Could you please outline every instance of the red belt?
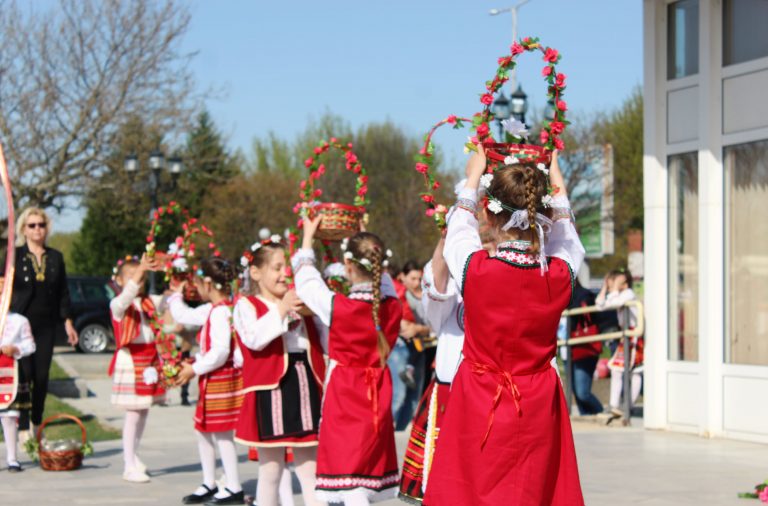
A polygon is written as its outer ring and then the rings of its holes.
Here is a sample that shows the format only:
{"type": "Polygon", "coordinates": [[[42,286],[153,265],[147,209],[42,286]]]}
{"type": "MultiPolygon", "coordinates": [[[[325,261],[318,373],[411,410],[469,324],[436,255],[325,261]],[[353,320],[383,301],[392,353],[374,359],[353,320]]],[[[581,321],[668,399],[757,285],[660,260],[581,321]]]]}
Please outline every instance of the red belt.
{"type": "Polygon", "coordinates": [[[481,444],[481,448],[483,448],[490,434],[494,419],[496,409],[500,402],[503,391],[508,390],[514,401],[518,416],[522,416],[522,410],[520,405],[521,395],[513,377],[518,376],[528,375],[545,372],[552,367],[550,366],[540,371],[535,371],[530,373],[514,375],[508,371],[501,369],[496,366],[473,361],[467,358],[463,359],[472,367],[471,371],[476,374],[481,375],[488,373],[496,376],[497,382],[497,387],[488,416],[488,424],[487,429],[481,444]]]}

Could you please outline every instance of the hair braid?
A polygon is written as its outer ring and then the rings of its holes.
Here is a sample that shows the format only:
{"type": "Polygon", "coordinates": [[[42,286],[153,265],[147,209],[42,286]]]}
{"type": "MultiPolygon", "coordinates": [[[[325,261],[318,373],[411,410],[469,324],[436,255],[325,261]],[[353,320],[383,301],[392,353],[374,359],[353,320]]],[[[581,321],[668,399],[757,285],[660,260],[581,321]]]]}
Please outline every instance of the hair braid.
{"type": "Polygon", "coordinates": [[[535,254],[540,251],[539,239],[538,237],[536,223],[537,208],[536,196],[537,194],[535,180],[537,168],[531,167],[524,171],[525,198],[528,215],[529,224],[529,228],[531,236],[531,252],[535,254]]]}
{"type": "Polygon", "coordinates": [[[381,298],[381,282],[383,266],[382,265],[382,252],[380,247],[374,247],[371,252],[372,274],[372,288],[373,292],[372,309],[372,317],[376,328],[377,336],[377,345],[381,367],[384,367],[390,351],[390,347],[381,328],[380,312],[381,298]]]}

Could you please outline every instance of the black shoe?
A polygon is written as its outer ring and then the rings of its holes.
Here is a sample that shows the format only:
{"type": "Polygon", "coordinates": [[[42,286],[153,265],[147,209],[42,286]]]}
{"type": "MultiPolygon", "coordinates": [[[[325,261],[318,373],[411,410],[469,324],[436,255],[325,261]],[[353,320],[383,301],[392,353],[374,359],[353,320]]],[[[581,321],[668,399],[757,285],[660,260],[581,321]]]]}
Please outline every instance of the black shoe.
{"type": "Polygon", "coordinates": [[[205,506],[224,505],[245,505],[244,496],[244,492],[242,491],[235,493],[231,492],[228,488],[223,489],[231,495],[223,498],[213,498],[205,502],[205,506]]]}
{"type": "Polygon", "coordinates": [[[18,473],[23,471],[23,469],[19,463],[11,463],[13,464],[8,464],[8,472],[13,473],[18,473]]]}
{"type": "Polygon", "coordinates": [[[211,488],[203,484],[202,487],[208,491],[204,494],[200,495],[194,493],[186,496],[182,498],[182,504],[202,504],[210,499],[218,492],[218,488],[216,487],[211,488]]]}
{"type": "Polygon", "coordinates": [[[190,403],[188,398],[186,397],[182,397],[181,402],[181,406],[191,406],[191,403],[190,403]]]}

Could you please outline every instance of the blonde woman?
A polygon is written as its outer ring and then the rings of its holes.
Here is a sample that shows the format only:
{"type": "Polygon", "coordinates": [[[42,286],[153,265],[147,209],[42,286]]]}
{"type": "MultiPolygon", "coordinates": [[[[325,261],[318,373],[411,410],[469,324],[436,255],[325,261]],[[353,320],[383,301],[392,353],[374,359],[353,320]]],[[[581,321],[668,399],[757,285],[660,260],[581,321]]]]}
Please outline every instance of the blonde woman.
{"type": "Polygon", "coordinates": [[[60,252],[45,245],[51,226],[51,220],[42,209],[32,207],[24,210],[17,219],[16,226],[17,236],[15,266],[11,311],[25,316],[30,322],[36,346],[36,352],[21,360],[21,371],[31,384],[32,402],[31,414],[25,410],[20,414],[19,429],[23,431],[30,429],[30,424],[39,425],[42,421],[43,410],[48,387],[48,378],[56,334],[66,332],[69,344],[75,346],[79,339],[71,319],[70,299],[63,256],[60,252]]]}

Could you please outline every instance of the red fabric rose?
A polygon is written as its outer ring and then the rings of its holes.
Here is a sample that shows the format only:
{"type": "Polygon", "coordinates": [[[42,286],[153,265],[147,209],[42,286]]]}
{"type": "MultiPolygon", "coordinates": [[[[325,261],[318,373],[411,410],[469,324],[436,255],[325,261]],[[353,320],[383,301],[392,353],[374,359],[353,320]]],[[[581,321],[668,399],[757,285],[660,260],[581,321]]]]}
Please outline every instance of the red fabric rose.
{"type": "Polygon", "coordinates": [[[440,183],[437,181],[435,181],[432,186],[433,190],[436,190],[440,188],[440,183]]]}
{"type": "Polygon", "coordinates": [[[567,109],[567,105],[565,101],[559,100],[557,102],[557,109],[561,111],[566,111],[567,109]]]}
{"type": "Polygon", "coordinates": [[[311,158],[306,159],[304,163],[305,165],[305,167],[309,168],[313,163],[314,162],[313,158],[309,157],[311,158]]]}
{"type": "Polygon", "coordinates": [[[321,196],[323,192],[322,189],[316,189],[315,191],[314,189],[313,196],[315,197],[319,197],[321,196]]]}
{"type": "Polygon", "coordinates": [[[434,202],[435,198],[431,195],[422,195],[421,197],[424,202],[426,203],[430,203],[434,202]]]}
{"type": "Polygon", "coordinates": [[[486,137],[489,133],[490,130],[487,123],[481,123],[477,128],[477,133],[478,137],[482,138],[486,137]]]}
{"type": "Polygon", "coordinates": [[[426,215],[426,216],[430,217],[434,216],[435,212],[435,209],[431,208],[427,209],[425,213],[426,215]]]}
{"type": "Polygon", "coordinates": [[[366,195],[368,190],[368,189],[365,185],[357,190],[357,195],[361,196],[361,197],[366,195]]]}
{"type": "Polygon", "coordinates": [[[565,124],[561,122],[557,121],[552,121],[550,124],[550,128],[552,133],[557,135],[561,134],[564,130],[565,128],[565,124]]]}
{"type": "Polygon", "coordinates": [[[428,172],[429,168],[428,164],[423,163],[419,162],[421,163],[417,163],[415,167],[417,171],[423,174],[425,174],[428,172]]]}
{"type": "Polygon", "coordinates": [[[455,124],[456,122],[457,117],[454,115],[449,115],[447,119],[446,118],[447,123],[451,124],[455,124]]]}
{"type": "Polygon", "coordinates": [[[314,149],[314,153],[317,155],[321,154],[323,150],[321,147],[315,147],[314,149]]]}
{"type": "MultiPolygon", "coordinates": [[[[521,45],[517,42],[513,42],[513,43],[511,47],[511,52],[513,56],[523,53],[525,50],[522,45],[521,45]]],[[[529,39],[525,39],[526,41],[529,39]]]]}
{"type": "Polygon", "coordinates": [[[304,190],[305,189],[306,189],[307,182],[306,180],[302,180],[300,183],[300,189],[304,190]]]}
{"type": "Polygon", "coordinates": [[[481,96],[481,102],[485,105],[490,105],[493,101],[493,97],[490,93],[486,93],[481,96]]]}
{"type": "Polygon", "coordinates": [[[559,138],[557,138],[554,140],[555,148],[559,150],[564,150],[565,148],[564,142],[559,138]]]}
{"type": "Polygon", "coordinates": [[[552,73],[552,67],[548,66],[545,66],[542,70],[542,76],[547,77],[552,73]]]}
{"type": "Polygon", "coordinates": [[[326,168],[324,164],[320,164],[317,169],[317,173],[322,176],[325,172],[326,168]]]}
{"type": "Polygon", "coordinates": [[[566,75],[562,73],[558,73],[556,76],[556,85],[561,88],[565,86],[566,75]]]}
{"type": "Polygon", "coordinates": [[[545,50],[544,60],[551,63],[556,63],[559,55],[558,51],[556,49],[548,48],[545,50]]]}
{"type": "Polygon", "coordinates": [[[547,130],[542,130],[540,134],[540,142],[541,144],[545,144],[548,142],[549,138],[549,134],[547,130]]]}

